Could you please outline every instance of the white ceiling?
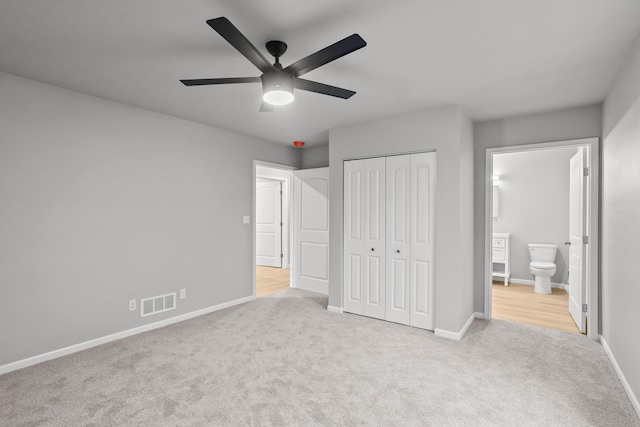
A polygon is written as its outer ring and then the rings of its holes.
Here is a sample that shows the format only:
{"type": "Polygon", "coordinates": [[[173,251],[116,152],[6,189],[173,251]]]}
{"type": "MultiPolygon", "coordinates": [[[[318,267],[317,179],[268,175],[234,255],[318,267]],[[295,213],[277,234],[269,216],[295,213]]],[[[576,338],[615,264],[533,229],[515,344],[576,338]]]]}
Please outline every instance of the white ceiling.
{"type": "Polygon", "coordinates": [[[310,145],[326,144],[330,128],[442,105],[461,104],[475,121],[584,105],[602,101],[640,35],[640,0],[324,0],[316,2],[295,0],[53,0],[1,0],[0,5],[0,67],[2,71],[89,94],[285,144],[304,139],[310,145]],[[208,19],[225,16],[270,59],[263,44],[272,39],[284,40],[290,47],[281,62],[286,66],[353,33],[360,33],[369,46],[304,75],[309,79],[357,91],[349,101],[296,90],[296,101],[271,113],[259,113],[261,84],[185,87],[177,80],[195,78],[257,76],[261,73],[204,22],[208,19]]]}

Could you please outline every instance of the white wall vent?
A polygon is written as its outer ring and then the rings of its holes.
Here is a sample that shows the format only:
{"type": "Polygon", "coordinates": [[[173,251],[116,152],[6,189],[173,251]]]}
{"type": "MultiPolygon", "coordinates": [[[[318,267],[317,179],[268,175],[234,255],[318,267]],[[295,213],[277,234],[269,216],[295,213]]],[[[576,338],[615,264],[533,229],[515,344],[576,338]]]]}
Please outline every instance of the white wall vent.
{"type": "Polygon", "coordinates": [[[175,309],[176,307],[176,292],[168,294],[142,299],[141,300],[140,306],[141,312],[141,317],[145,317],[151,315],[175,309]]]}

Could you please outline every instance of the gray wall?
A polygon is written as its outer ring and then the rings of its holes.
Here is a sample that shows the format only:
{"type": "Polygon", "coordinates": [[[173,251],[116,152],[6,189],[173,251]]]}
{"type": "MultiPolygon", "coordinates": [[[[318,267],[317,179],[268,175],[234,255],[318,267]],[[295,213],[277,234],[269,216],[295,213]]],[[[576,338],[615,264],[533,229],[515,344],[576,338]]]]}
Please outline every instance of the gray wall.
{"type": "Polygon", "coordinates": [[[0,366],[15,361],[171,317],[252,295],[252,226],[242,224],[242,215],[252,214],[253,159],[297,165],[300,154],[294,149],[66,90],[0,72],[0,288],[0,366]],[[177,310],[141,319],[138,311],[128,312],[128,300],[172,292],[187,288],[187,299],[177,301],[177,310]]]}
{"type": "Polygon", "coordinates": [[[602,129],[602,109],[600,104],[539,114],[514,117],[491,121],[474,123],[474,191],[475,195],[474,210],[474,249],[475,311],[484,313],[484,295],[485,217],[486,149],[490,148],[593,137],[600,137],[602,129]]]}
{"type": "Polygon", "coordinates": [[[493,219],[493,232],[511,233],[511,261],[512,279],[533,280],[529,268],[530,258],[527,243],[549,243],[558,245],[558,252],[555,262],[557,270],[551,281],[555,283],[566,283],[568,272],[569,249],[563,244],[569,237],[569,160],[577,152],[576,148],[541,150],[520,153],[509,153],[493,155],[493,174],[502,176],[497,185],[499,197],[498,217],[493,219]]]}
{"type": "Polygon", "coordinates": [[[329,145],[324,145],[322,146],[317,146],[313,147],[303,148],[300,153],[301,157],[300,164],[300,169],[307,169],[323,167],[329,167],[329,145]]]}
{"type": "Polygon", "coordinates": [[[637,399],[640,399],[640,334],[637,329],[640,324],[640,283],[638,265],[640,250],[640,44],[626,64],[604,104],[603,120],[602,187],[602,241],[601,245],[602,305],[602,333],[637,399]]]}
{"type": "Polygon", "coordinates": [[[343,163],[345,159],[378,156],[397,153],[436,150],[437,155],[436,230],[435,281],[435,328],[457,333],[473,313],[472,259],[473,253],[472,212],[473,203],[472,186],[472,125],[469,119],[459,107],[449,107],[415,113],[359,125],[330,130],[330,261],[329,306],[342,307],[342,277],[343,163]]]}

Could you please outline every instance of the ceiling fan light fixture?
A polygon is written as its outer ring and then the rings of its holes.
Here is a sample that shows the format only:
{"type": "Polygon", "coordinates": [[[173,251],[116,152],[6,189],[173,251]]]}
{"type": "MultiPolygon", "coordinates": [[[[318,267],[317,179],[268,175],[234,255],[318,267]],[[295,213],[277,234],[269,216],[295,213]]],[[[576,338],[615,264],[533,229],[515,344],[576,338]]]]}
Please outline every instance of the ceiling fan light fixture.
{"type": "Polygon", "coordinates": [[[277,106],[285,105],[291,103],[294,99],[293,93],[283,90],[274,90],[264,93],[263,99],[266,103],[277,106]]]}
{"type": "Polygon", "coordinates": [[[286,72],[282,71],[273,72],[262,74],[263,94],[263,99],[266,103],[277,106],[285,105],[290,103],[294,100],[293,89],[293,77],[286,72]]]}

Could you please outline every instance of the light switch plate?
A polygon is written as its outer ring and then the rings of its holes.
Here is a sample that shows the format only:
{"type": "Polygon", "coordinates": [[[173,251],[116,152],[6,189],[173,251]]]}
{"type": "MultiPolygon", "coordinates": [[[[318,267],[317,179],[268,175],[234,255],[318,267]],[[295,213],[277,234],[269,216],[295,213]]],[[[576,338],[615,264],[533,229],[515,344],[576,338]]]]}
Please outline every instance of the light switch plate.
{"type": "Polygon", "coordinates": [[[243,218],[243,224],[249,224],[250,222],[250,216],[248,215],[244,215],[243,218]]]}

